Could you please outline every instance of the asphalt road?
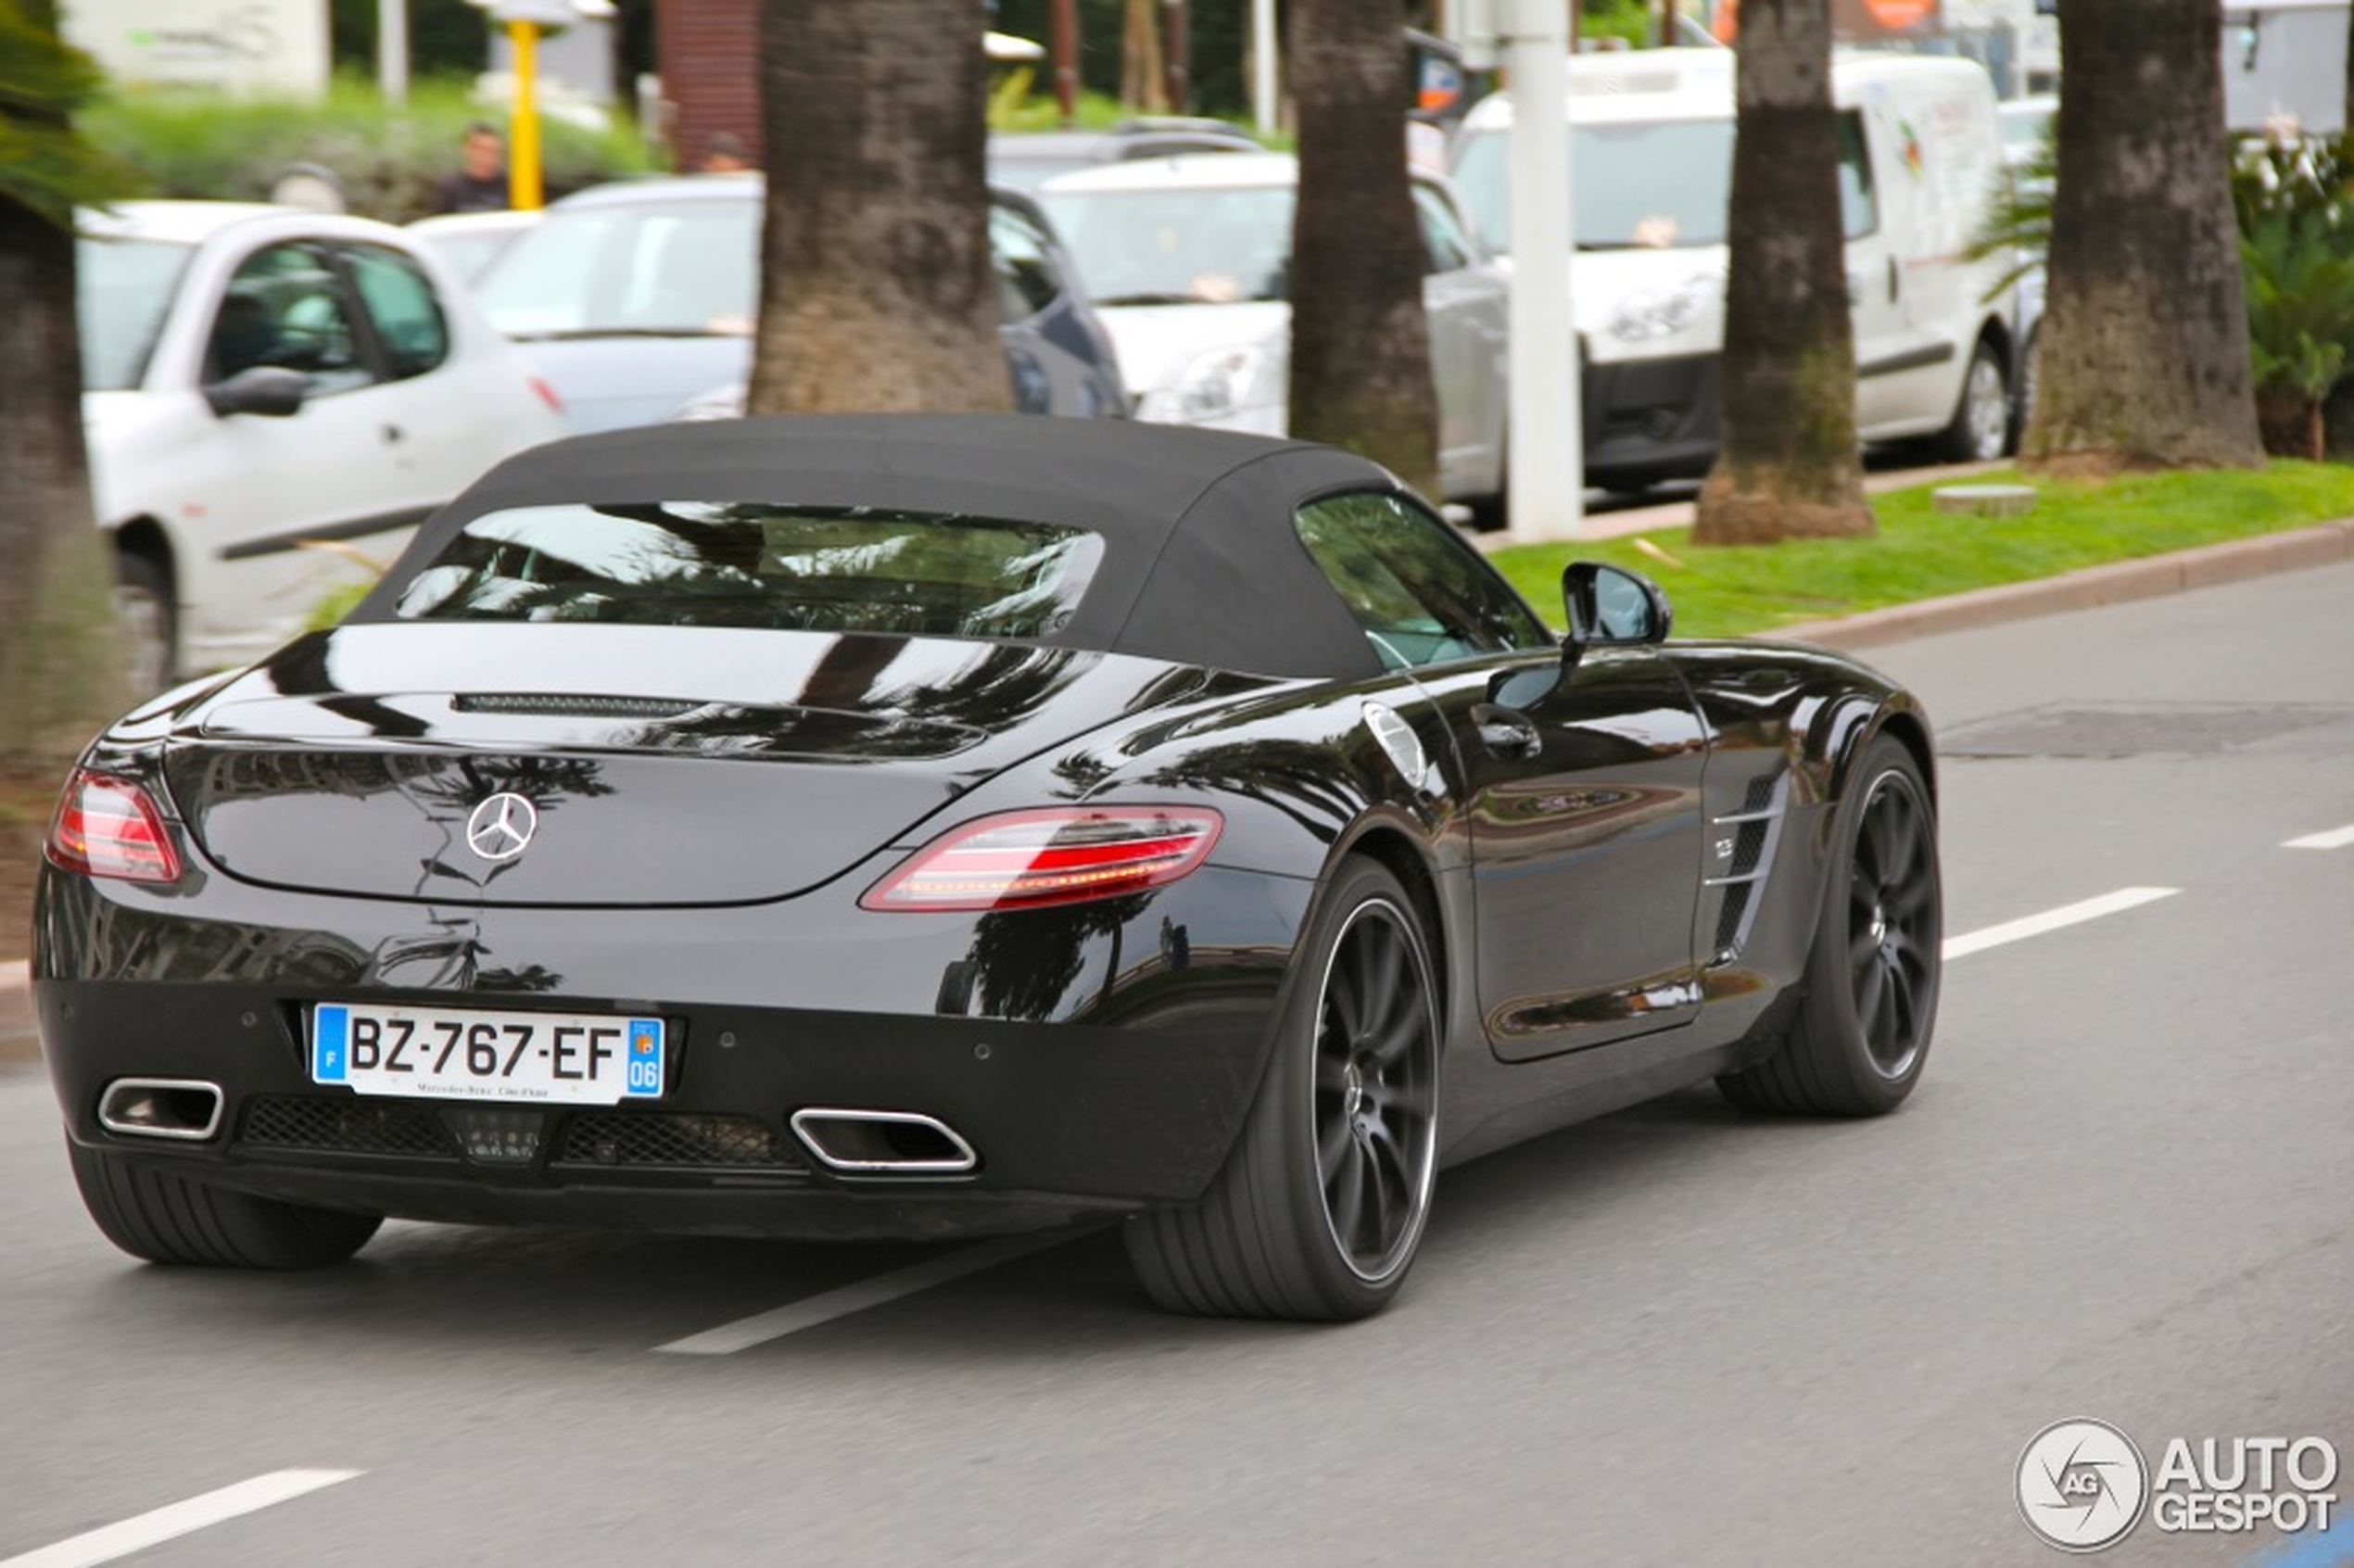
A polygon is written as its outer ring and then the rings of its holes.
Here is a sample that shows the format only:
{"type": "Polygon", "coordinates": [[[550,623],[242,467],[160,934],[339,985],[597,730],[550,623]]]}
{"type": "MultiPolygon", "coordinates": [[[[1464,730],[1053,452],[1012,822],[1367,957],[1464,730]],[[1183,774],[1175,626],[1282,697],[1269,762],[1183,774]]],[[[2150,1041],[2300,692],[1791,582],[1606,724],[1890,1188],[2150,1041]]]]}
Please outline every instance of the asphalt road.
{"type": "MultiPolygon", "coordinates": [[[[1877,649],[1874,659],[1921,689],[1943,730],[1949,934],[1987,942],[1953,959],[1928,1080],[1902,1115],[1869,1124],[1770,1123],[1692,1092],[1449,1171],[1415,1278],[1386,1317],[1343,1330],[1189,1321],[1153,1314],[1106,1233],[1006,1259],[964,1249],[815,1247],[392,1227],[351,1267],[297,1278],[215,1277],[129,1265],[82,1218],[37,1069],[0,1076],[0,1568],[110,1560],[92,1533],[165,1510],[113,1543],[188,1528],[134,1561],[153,1564],[530,1562],[1972,1564],[2058,1563],[2019,1517],[2014,1466],[2039,1428],[2075,1416],[2117,1423],[2156,1461],[2169,1437],[2324,1436],[2354,1468],[2354,1076],[2348,1069],[2354,816],[2354,565],[1877,649]],[[2044,929],[2009,923],[2130,891],[2105,913],[2044,929]]],[[[2354,1524],[2323,1536],[2163,1534],[2148,1522],[2101,1562],[2328,1564],[2354,1560],[2354,1524]]]]}

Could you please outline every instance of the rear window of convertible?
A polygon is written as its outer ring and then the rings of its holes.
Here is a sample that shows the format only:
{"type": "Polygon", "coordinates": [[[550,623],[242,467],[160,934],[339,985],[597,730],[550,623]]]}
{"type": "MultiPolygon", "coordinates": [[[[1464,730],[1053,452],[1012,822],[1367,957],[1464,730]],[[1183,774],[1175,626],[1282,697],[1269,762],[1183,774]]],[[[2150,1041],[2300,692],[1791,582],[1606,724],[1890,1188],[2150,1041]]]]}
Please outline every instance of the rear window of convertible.
{"type": "Polygon", "coordinates": [[[1014,639],[1051,637],[1069,622],[1103,555],[1101,536],[1084,530],[962,516],[745,503],[670,501],[658,503],[539,506],[494,512],[470,521],[399,592],[394,613],[413,620],[564,621],[869,632],[1014,639]]]}

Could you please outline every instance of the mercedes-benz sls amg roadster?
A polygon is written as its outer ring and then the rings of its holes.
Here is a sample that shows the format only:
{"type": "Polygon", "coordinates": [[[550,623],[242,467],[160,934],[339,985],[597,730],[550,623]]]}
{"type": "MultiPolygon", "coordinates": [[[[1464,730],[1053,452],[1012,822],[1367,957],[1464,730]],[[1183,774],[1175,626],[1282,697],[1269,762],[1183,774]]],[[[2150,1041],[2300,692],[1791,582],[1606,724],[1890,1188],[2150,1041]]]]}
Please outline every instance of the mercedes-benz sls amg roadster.
{"type": "Polygon", "coordinates": [[[1180,1311],[1319,1320],[1361,1318],[1390,1301],[1418,1251],[1442,1165],[1712,1077],[1741,1106],[1822,1116],[1889,1112],[1915,1087],[1932,1038],[1941,930],[1932,737],[1914,698],[1849,658],[1798,645],[1668,640],[1670,607],[1647,580],[1590,563],[1566,570],[1562,638],[1429,506],[1373,462],[1310,444],[1162,427],[972,416],[843,416],[714,423],[570,439],[513,458],[437,514],[345,624],[139,708],[95,740],[63,791],[37,896],[33,992],[77,1180],[97,1226],[131,1255],[161,1263],[297,1268],[346,1258],[388,1217],[804,1237],[937,1237],[1117,1220],[1149,1296],[1180,1311]]]}

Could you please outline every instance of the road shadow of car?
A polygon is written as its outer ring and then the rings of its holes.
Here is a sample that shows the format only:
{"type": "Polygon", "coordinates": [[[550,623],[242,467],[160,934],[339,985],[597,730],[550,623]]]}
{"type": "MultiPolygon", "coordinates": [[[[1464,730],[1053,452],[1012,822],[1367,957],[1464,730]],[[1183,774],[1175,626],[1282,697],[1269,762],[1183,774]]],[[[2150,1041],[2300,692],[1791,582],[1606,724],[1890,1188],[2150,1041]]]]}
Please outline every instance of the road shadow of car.
{"type": "MultiPolygon", "coordinates": [[[[648,1354],[691,1335],[955,1258],[976,1244],[830,1244],[393,1222],[351,1263],[313,1271],[273,1273],[128,1267],[98,1286],[101,1325],[120,1307],[168,1309],[178,1332],[241,1346],[258,1337],[332,1355],[494,1351],[502,1360],[648,1354]]],[[[1431,1316],[1492,1287],[1491,1261],[1555,1257],[1565,1272],[1609,1266],[1613,1249],[1658,1223],[1644,1199],[1666,1187],[1689,1191],[1694,1226],[1709,1225],[1713,1191],[1805,1167],[1807,1146],[1830,1134],[1870,1135],[1875,1123],[1787,1122],[1750,1117],[1703,1089],[1675,1094],[1447,1170],[1425,1250],[1399,1312],[1350,1334],[1424,1333],[1431,1316]]],[[[722,1355],[658,1355],[674,1367],[820,1353],[830,1360],[1010,1360],[1286,1344],[1321,1332],[1317,1325],[1183,1318],[1154,1311],[1130,1274],[1115,1224],[1095,1224],[1025,1256],[722,1355]]]]}

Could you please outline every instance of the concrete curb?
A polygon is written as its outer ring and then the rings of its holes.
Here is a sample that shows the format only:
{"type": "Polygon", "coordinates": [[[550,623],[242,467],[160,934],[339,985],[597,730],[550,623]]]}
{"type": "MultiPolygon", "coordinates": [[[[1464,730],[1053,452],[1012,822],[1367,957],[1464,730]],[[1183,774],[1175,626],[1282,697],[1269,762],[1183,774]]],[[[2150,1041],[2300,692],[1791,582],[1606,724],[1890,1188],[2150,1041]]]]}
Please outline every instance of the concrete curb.
{"type": "Polygon", "coordinates": [[[2271,575],[2354,561],[2354,518],[2137,560],[2114,563],[2053,577],[1993,588],[1838,618],[1789,625],[1758,635],[1855,650],[1936,634],[1982,628],[2032,617],[2184,592],[2271,575]]]}

